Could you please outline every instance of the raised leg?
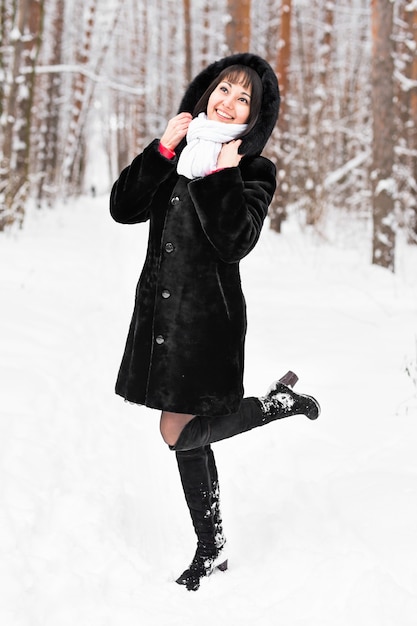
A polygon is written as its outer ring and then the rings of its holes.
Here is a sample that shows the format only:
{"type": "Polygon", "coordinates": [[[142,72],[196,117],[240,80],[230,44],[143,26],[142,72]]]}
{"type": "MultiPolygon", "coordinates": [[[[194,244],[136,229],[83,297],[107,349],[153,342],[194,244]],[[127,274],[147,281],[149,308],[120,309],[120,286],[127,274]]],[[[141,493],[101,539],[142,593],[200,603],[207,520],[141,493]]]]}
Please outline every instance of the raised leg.
{"type": "Polygon", "coordinates": [[[250,430],[276,420],[298,414],[302,414],[315,421],[320,413],[320,406],[316,399],[310,396],[298,394],[280,380],[275,382],[265,396],[245,398],[242,402],[240,408],[237,413],[217,417],[205,416],[196,416],[183,428],[175,444],[169,446],[173,450],[189,450],[216,442],[250,430]]]}

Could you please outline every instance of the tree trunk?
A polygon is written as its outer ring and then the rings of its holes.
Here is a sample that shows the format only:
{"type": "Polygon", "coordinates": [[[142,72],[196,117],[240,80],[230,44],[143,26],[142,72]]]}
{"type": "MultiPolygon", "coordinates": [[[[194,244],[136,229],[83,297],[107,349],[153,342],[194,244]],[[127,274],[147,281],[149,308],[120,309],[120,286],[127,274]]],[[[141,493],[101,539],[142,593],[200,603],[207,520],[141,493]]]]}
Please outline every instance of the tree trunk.
{"type": "Polygon", "coordinates": [[[192,51],[191,28],[191,21],[190,0],[183,0],[184,26],[184,40],[185,68],[185,74],[186,82],[190,83],[192,79],[192,51]]]}
{"type": "MultiPolygon", "coordinates": [[[[56,194],[58,185],[61,144],[60,139],[60,126],[62,109],[60,105],[62,94],[62,78],[56,71],[37,78],[41,81],[39,103],[39,115],[37,133],[38,141],[36,177],[38,181],[37,197],[39,205],[44,198],[52,202],[56,194]]],[[[65,0],[57,0],[51,19],[51,26],[48,34],[52,41],[49,60],[51,65],[59,66],[62,62],[62,47],[64,28],[64,18],[65,0]]]]}
{"type": "Polygon", "coordinates": [[[410,197],[412,198],[409,209],[410,213],[409,220],[409,235],[408,239],[409,243],[417,244],[417,200],[416,196],[417,184],[417,9],[407,5],[405,15],[408,31],[409,60],[407,70],[407,76],[413,85],[408,92],[406,113],[407,117],[406,123],[407,133],[407,145],[410,156],[409,163],[409,168],[411,181],[410,186],[410,197]]]}
{"type": "Polygon", "coordinates": [[[373,185],[373,238],[372,263],[379,265],[392,271],[395,269],[395,229],[394,204],[396,191],[393,174],[394,154],[394,135],[395,129],[393,111],[393,75],[394,71],[392,33],[393,21],[393,4],[384,0],[372,0],[372,91],[373,139],[372,143],[373,163],[372,181],[373,185]]]}
{"type": "MultiPolygon", "coordinates": [[[[143,5],[135,10],[136,20],[135,36],[133,40],[131,55],[132,68],[137,68],[139,77],[139,84],[143,89],[146,84],[146,72],[147,66],[146,62],[148,47],[147,10],[147,6],[145,2],[143,5]]],[[[134,140],[133,141],[133,153],[136,154],[143,150],[146,133],[146,117],[147,101],[145,89],[140,96],[135,97],[134,104],[133,129],[134,140]]],[[[127,164],[123,163],[123,167],[127,164]]]]}
{"type": "MultiPolygon", "coordinates": [[[[289,121],[286,102],[289,92],[289,73],[291,54],[291,33],[292,11],[292,0],[283,0],[281,7],[281,28],[279,38],[280,42],[278,50],[277,67],[276,71],[278,76],[281,100],[280,107],[279,125],[280,137],[280,145],[277,151],[278,179],[277,189],[269,211],[270,219],[270,227],[277,232],[281,232],[281,226],[287,215],[286,208],[288,197],[290,170],[290,144],[289,121]]],[[[278,146],[278,132],[274,132],[274,144],[278,146]]]]}
{"type": "MultiPolygon", "coordinates": [[[[86,106],[88,98],[88,94],[89,84],[84,73],[80,70],[75,77],[73,91],[72,118],[66,144],[64,161],[63,165],[64,169],[63,174],[64,184],[69,187],[67,191],[79,193],[81,186],[81,178],[85,153],[85,139],[82,135],[81,130],[83,123],[82,117],[86,114],[86,106]]],[[[77,49],[76,60],[77,65],[81,68],[86,67],[89,63],[91,52],[91,43],[96,16],[97,6],[97,0],[91,0],[87,9],[87,18],[84,30],[81,34],[80,50],[77,49]]]]}
{"type": "Polygon", "coordinates": [[[0,206],[0,231],[15,221],[22,223],[23,219],[29,184],[29,170],[30,136],[35,80],[35,68],[40,47],[43,18],[43,4],[35,0],[21,0],[19,7],[13,6],[16,12],[8,23],[14,22],[13,32],[8,34],[8,44],[10,51],[9,75],[4,89],[5,95],[5,120],[3,132],[3,147],[0,171],[0,192],[2,199],[2,206],[0,206]]]}
{"type": "Polygon", "coordinates": [[[230,53],[248,52],[250,44],[250,24],[251,4],[250,0],[228,0],[227,6],[228,8],[229,20],[226,26],[226,42],[230,53]]]}

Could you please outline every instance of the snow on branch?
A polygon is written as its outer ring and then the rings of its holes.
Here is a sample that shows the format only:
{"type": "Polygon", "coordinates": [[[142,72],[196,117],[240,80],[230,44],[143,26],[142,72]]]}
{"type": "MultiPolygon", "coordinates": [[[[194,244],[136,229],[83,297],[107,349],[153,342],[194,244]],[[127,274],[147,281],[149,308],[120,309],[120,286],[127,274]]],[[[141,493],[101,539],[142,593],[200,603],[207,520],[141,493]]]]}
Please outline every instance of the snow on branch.
{"type": "Polygon", "coordinates": [[[333,185],[339,182],[343,178],[351,171],[363,164],[368,158],[369,154],[366,150],[347,162],[342,166],[336,170],[332,172],[327,175],[324,181],[324,186],[327,190],[333,185]]]}
{"type": "Polygon", "coordinates": [[[379,180],[376,186],[375,195],[377,196],[383,192],[392,197],[395,197],[397,190],[397,185],[395,179],[390,177],[383,179],[379,180]]]}
{"type": "MultiPolygon", "coordinates": [[[[110,89],[135,95],[143,95],[146,90],[142,87],[131,87],[127,85],[110,80],[108,77],[96,74],[96,73],[81,65],[75,65],[63,64],[61,65],[52,65],[36,66],[34,70],[36,74],[61,73],[81,74],[88,78],[92,81],[106,85],[110,89]]],[[[25,74],[33,72],[33,68],[22,67],[21,70],[21,74],[25,74]]]]}
{"type": "Polygon", "coordinates": [[[417,88],[417,80],[412,80],[403,75],[402,73],[395,69],[394,74],[395,78],[397,79],[400,84],[402,91],[406,92],[410,91],[414,88],[417,88]]]}

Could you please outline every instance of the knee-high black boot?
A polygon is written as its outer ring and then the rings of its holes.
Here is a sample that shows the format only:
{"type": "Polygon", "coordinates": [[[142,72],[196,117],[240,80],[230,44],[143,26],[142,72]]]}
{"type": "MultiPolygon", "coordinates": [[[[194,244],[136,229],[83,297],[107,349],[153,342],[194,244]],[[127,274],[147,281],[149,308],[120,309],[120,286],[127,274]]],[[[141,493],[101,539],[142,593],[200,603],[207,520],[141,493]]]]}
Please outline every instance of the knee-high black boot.
{"type": "Polygon", "coordinates": [[[257,398],[253,397],[243,399],[239,411],[236,413],[223,416],[212,417],[208,416],[196,416],[182,430],[176,443],[169,447],[174,451],[189,450],[231,437],[276,420],[298,414],[306,415],[311,420],[317,419],[320,413],[319,403],[313,397],[296,393],[295,391],[280,381],[276,381],[265,396],[257,398]]]}
{"type": "Polygon", "coordinates": [[[186,586],[188,590],[198,590],[201,578],[210,575],[215,567],[224,571],[228,567],[223,555],[225,543],[220,512],[218,475],[213,453],[209,445],[186,451],[177,451],[176,456],[183,489],[197,538],[197,549],[191,564],[181,575],[176,582],[186,586]]]}

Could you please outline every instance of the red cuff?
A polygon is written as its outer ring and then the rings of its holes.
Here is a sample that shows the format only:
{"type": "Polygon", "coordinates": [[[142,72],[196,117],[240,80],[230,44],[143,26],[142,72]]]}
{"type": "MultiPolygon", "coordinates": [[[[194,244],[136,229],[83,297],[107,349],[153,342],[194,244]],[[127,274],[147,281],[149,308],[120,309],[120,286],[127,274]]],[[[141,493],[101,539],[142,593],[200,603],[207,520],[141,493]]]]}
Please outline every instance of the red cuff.
{"type": "Polygon", "coordinates": [[[176,153],[163,145],[164,144],[159,143],[159,151],[161,155],[168,159],[173,159],[176,155],[176,153]]]}
{"type": "Polygon", "coordinates": [[[216,169],[211,171],[210,174],[212,174],[223,170],[224,169],[226,168],[218,168],[216,169]]]}

